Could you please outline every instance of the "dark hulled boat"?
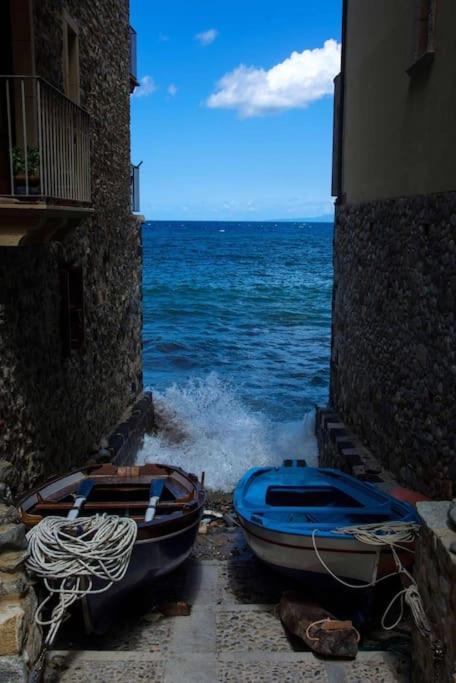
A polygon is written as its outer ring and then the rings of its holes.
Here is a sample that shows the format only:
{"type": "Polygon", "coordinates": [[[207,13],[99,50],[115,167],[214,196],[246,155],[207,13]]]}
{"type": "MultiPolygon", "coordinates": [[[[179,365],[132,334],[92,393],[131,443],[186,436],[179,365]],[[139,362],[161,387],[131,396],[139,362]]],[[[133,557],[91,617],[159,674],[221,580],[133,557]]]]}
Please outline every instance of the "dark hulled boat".
{"type": "Polygon", "coordinates": [[[102,633],[108,628],[115,610],[133,588],[167,574],[177,568],[191,553],[196,537],[206,498],[203,486],[195,476],[175,467],[153,464],[125,467],[104,464],[80,468],[65,475],[52,478],[26,495],[18,504],[22,520],[28,530],[47,516],[60,516],[74,519],[103,513],[130,517],[137,523],[138,533],[127,572],[122,580],[114,584],[104,593],[88,595],[81,601],[86,627],[89,632],[102,633]]]}

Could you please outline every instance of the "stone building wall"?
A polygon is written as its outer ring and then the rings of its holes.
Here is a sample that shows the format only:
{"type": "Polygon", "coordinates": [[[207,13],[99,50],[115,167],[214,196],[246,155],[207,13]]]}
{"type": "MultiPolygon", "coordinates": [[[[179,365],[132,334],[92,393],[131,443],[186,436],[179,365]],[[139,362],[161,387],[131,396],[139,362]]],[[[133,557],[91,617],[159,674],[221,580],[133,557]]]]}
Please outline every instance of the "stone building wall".
{"type": "Polygon", "coordinates": [[[454,682],[456,678],[456,554],[449,549],[456,545],[456,532],[449,527],[447,513],[448,515],[449,502],[421,502],[417,505],[423,524],[416,551],[414,574],[432,631],[431,637],[421,635],[417,628],[413,627],[412,664],[412,681],[454,682]]]}
{"type": "Polygon", "coordinates": [[[27,680],[30,667],[34,665],[41,651],[42,635],[41,628],[36,624],[34,617],[37,604],[37,597],[24,567],[24,561],[27,555],[27,545],[24,525],[19,522],[17,510],[12,503],[9,482],[14,481],[15,475],[13,465],[0,459],[0,682],[21,683],[27,680]]]}
{"type": "MultiPolygon", "coordinates": [[[[14,487],[18,490],[47,475],[85,461],[89,452],[97,449],[101,435],[109,430],[142,390],[141,351],[141,277],[142,255],[140,222],[130,214],[130,102],[129,85],[128,0],[66,0],[65,8],[79,26],[81,103],[91,115],[91,163],[93,216],[85,219],[75,230],[56,242],[41,246],[0,249],[0,456],[14,464],[14,487]],[[60,303],[59,268],[66,263],[82,266],[84,281],[85,347],[64,358],[60,330],[60,303]]],[[[42,0],[34,3],[35,52],[36,72],[62,89],[62,0],[42,0]]]]}
{"type": "Polygon", "coordinates": [[[334,245],[333,323],[330,400],[333,407],[378,459],[402,481],[428,495],[446,498],[456,495],[456,403],[454,399],[456,388],[456,192],[337,206],[334,245]]]}
{"type": "Polygon", "coordinates": [[[384,468],[381,464],[350,429],[343,423],[338,415],[330,408],[316,408],[315,434],[318,443],[319,457],[319,466],[338,469],[362,481],[369,482],[381,487],[385,490],[389,490],[396,485],[396,481],[390,472],[384,468]]]}
{"type": "MultiPolygon", "coordinates": [[[[431,630],[423,636],[412,617],[410,621],[412,631],[411,656],[411,682],[455,683],[456,679],[456,531],[450,527],[448,519],[449,501],[418,501],[417,507],[422,523],[416,542],[413,573],[422,602],[423,609],[431,630]]],[[[385,470],[372,454],[345,425],[331,408],[317,408],[315,431],[319,447],[319,465],[323,467],[336,467],[362,481],[370,482],[386,492],[393,492],[398,485],[390,471],[385,470]]]]}

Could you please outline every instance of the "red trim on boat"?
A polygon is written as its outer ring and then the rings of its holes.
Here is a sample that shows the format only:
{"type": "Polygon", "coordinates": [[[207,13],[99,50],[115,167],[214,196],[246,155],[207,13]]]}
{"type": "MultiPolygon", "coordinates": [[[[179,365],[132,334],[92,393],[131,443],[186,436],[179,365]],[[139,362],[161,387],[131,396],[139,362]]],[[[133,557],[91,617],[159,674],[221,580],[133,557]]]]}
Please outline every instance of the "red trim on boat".
{"type": "MultiPolygon", "coordinates": [[[[262,541],[275,545],[296,549],[303,550],[310,550],[314,552],[313,546],[301,546],[284,543],[277,541],[273,541],[265,538],[256,534],[251,531],[242,523],[242,520],[239,516],[240,523],[242,527],[246,532],[262,541]]],[[[376,551],[352,550],[324,548],[319,548],[319,551],[324,553],[329,552],[333,553],[354,554],[363,554],[376,555],[376,551]]]]}

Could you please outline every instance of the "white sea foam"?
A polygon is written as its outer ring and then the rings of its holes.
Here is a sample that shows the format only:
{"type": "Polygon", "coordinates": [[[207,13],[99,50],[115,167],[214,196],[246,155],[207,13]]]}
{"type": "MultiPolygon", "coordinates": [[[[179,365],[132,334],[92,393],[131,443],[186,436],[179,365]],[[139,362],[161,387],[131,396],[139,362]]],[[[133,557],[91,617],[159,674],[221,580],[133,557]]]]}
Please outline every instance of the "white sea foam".
{"type": "Polygon", "coordinates": [[[138,455],[138,463],[155,462],[173,464],[198,475],[205,470],[207,488],[229,491],[249,467],[281,463],[284,458],[305,458],[309,466],[317,463],[317,445],[314,433],[314,412],[306,413],[300,421],[281,423],[274,422],[262,413],[250,410],[244,405],[235,388],[212,372],[204,379],[189,380],[184,386],[173,385],[162,393],[154,393],[155,407],[158,427],[157,433],[146,437],[143,448],[138,455]]]}

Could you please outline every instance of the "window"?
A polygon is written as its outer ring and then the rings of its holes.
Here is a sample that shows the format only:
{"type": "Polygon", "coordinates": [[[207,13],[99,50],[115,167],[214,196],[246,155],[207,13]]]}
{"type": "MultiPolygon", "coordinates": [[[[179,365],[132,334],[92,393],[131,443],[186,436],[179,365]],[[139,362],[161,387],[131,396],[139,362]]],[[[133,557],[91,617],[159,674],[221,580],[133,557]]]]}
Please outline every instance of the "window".
{"type": "Polygon", "coordinates": [[[417,4],[416,11],[415,34],[413,63],[407,71],[409,75],[413,75],[417,69],[432,63],[434,56],[434,40],[437,0],[416,0],[417,4]]]}
{"type": "Polygon", "coordinates": [[[416,60],[425,53],[433,50],[433,38],[436,0],[420,0],[418,10],[417,27],[416,60]]]}
{"type": "Polygon", "coordinates": [[[68,14],[64,11],[63,24],[63,73],[64,91],[66,96],[73,101],[78,104],[80,103],[80,84],[79,61],[79,46],[78,29],[77,25],[68,14]]]}
{"type": "Polygon", "coordinates": [[[61,326],[62,352],[64,356],[69,356],[72,350],[79,350],[84,347],[85,335],[84,304],[83,277],[83,272],[81,267],[70,265],[66,265],[60,269],[61,303],[61,326]]]}

